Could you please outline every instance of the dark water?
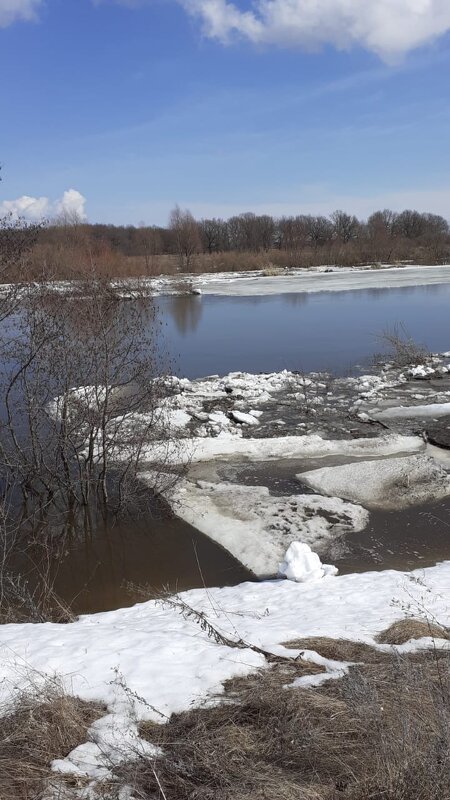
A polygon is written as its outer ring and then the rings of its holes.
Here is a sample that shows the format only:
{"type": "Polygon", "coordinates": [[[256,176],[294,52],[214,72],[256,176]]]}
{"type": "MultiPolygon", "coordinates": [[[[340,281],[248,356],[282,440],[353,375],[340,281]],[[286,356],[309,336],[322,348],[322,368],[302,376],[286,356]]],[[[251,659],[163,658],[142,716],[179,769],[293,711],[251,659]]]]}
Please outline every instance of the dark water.
{"type": "Polygon", "coordinates": [[[356,364],[361,364],[383,348],[378,338],[383,330],[401,322],[413,338],[435,352],[450,350],[450,284],[394,289],[375,289],[356,291],[309,293],[259,297],[190,296],[157,298],[160,314],[166,323],[165,342],[178,374],[191,378],[234,371],[265,372],[279,371],[285,368],[306,371],[329,370],[339,375],[347,374],[356,364]]]}
{"type": "Polygon", "coordinates": [[[142,517],[136,520],[118,522],[105,528],[101,524],[97,526],[92,536],[78,536],[72,543],[68,543],[68,556],[62,560],[57,571],[54,586],[56,593],[66,601],[76,613],[94,612],[128,606],[143,599],[142,595],[134,590],[130,583],[148,589],[149,596],[155,596],[166,590],[175,591],[205,586],[231,585],[252,579],[252,575],[228,553],[184,522],[175,519],[142,517]]]}
{"type": "MultiPolygon", "coordinates": [[[[431,566],[442,560],[450,560],[450,497],[440,501],[400,511],[371,511],[368,525],[363,531],[347,534],[328,544],[320,553],[322,560],[337,565],[341,574],[386,569],[408,570],[431,566]]],[[[315,493],[301,482],[301,476],[297,479],[295,475],[308,470],[321,468],[324,464],[324,459],[290,460],[244,465],[240,464],[228,465],[217,471],[220,478],[248,485],[267,486],[273,495],[315,493]]],[[[329,456],[326,460],[327,467],[359,460],[340,456],[329,456]]]]}

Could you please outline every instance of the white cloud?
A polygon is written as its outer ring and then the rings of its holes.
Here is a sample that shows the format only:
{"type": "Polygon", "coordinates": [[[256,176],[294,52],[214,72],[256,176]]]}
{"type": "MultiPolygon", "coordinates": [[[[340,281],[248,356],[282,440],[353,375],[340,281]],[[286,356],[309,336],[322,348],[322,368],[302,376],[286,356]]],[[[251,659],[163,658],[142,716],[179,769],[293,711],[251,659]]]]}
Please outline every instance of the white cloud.
{"type": "Polygon", "coordinates": [[[22,217],[29,221],[36,221],[61,215],[66,214],[70,217],[76,217],[80,219],[86,219],[86,214],[85,209],[86,199],[81,193],[74,189],[70,189],[64,192],[63,196],[52,203],[47,197],[41,197],[37,198],[24,195],[22,197],[12,200],[6,200],[0,203],[0,215],[11,215],[15,219],[22,217]]]}
{"type": "Polygon", "coordinates": [[[70,189],[65,191],[61,199],[54,204],[54,210],[57,216],[66,214],[71,217],[83,220],[86,218],[85,206],[86,202],[86,199],[78,190],[70,189]]]}
{"type": "Polygon", "coordinates": [[[250,10],[242,11],[235,3],[224,0],[178,0],[188,12],[202,20],[205,35],[227,43],[236,34],[256,44],[314,48],[329,44],[343,50],[357,44],[375,53],[388,62],[396,61],[408,52],[435,39],[450,30],[450,0],[254,0],[250,10]]]}
{"type": "Polygon", "coordinates": [[[7,26],[18,20],[30,21],[35,19],[37,10],[42,4],[42,0],[0,0],[0,28],[7,26]]]}

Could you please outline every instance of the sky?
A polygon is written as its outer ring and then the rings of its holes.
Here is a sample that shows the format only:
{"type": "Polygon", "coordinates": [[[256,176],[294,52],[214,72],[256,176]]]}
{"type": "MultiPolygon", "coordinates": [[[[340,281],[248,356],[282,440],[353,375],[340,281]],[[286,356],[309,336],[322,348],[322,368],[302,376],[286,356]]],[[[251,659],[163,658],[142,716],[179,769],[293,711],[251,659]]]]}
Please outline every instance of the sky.
{"type": "Polygon", "coordinates": [[[450,217],[450,0],[137,0],[0,0],[0,72],[3,76],[0,103],[0,213],[22,214],[31,219],[72,210],[93,222],[165,224],[175,203],[197,216],[227,216],[244,211],[275,214],[329,213],[340,207],[363,218],[376,209],[412,207],[450,217]]]}

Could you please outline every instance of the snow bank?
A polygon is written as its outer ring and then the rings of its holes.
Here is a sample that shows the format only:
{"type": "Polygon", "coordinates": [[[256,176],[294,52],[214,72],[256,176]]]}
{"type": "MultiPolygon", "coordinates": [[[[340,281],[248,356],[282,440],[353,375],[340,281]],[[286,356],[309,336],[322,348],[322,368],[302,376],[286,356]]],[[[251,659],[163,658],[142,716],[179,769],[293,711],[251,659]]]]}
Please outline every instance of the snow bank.
{"type": "Polygon", "coordinates": [[[450,475],[431,457],[423,454],[407,457],[358,462],[334,467],[329,467],[298,474],[297,479],[318,492],[328,495],[335,495],[360,504],[370,509],[378,508],[385,509],[401,509],[450,496],[450,475]]]}
{"type": "MultiPolygon", "coordinates": [[[[243,675],[265,663],[262,656],[250,650],[239,650],[216,644],[192,619],[184,619],[176,609],[151,601],[133,607],[83,617],[71,624],[13,624],[0,626],[0,702],[6,702],[33,680],[60,675],[69,693],[88,701],[95,700],[107,704],[110,713],[124,714],[131,702],[138,719],[148,718],[160,722],[173,712],[179,712],[203,701],[208,694],[220,690],[222,682],[235,675],[243,675]],[[130,691],[142,697],[144,702],[130,696],[130,691]]],[[[232,587],[192,590],[181,595],[183,601],[206,615],[214,626],[232,638],[239,638],[268,650],[279,648],[280,643],[310,636],[326,636],[372,642],[375,635],[406,614],[401,606],[415,609],[415,600],[442,624],[448,625],[450,616],[450,561],[434,567],[409,573],[390,571],[327,577],[317,582],[299,584],[286,580],[257,583],[247,583],[232,587]]]]}
{"type": "Polygon", "coordinates": [[[284,561],[280,565],[279,570],[279,574],[285,577],[289,580],[302,583],[321,579],[328,575],[335,575],[339,572],[336,567],[329,565],[324,565],[317,554],[313,552],[308,545],[300,542],[293,542],[287,550],[284,561]]]}
{"type": "MultiPolygon", "coordinates": [[[[152,752],[151,746],[139,739],[137,723],[141,718],[163,723],[171,714],[189,709],[221,690],[224,681],[267,665],[264,657],[250,648],[238,649],[215,643],[192,615],[186,618],[174,607],[151,601],[126,609],[82,617],[72,624],[60,625],[51,623],[7,625],[0,626],[0,703],[6,705],[32,682],[35,687],[46,679],[60,676],[67,692],[88,701],[94,700],[107,705],[108,714],[91,727],[88,741],[75,749],[67,758],[53,763],[53,770],[94,781],[108,776],[108,765],[152,752]]],[[[299,656],[301,651],[288,650],[279,643],[315,636],[350,639],[374,644],[374,636],[405,615],[405,610],[426,609],[430,616],[444,625],[450,624],[450,561],[435,567],[411,573],[389,571],[335,577],[327,576],[318,581],[299,583],[283,580],[216,589],[193,590],[180,595],[180,600],[206,617],[216,629],[232,640],[246,642],[272,653],[299,656]]],[[[296,684],[303,687],[315,685],[345,672],[347,665],[329,661],[312,652],[305,652],[305,659],[323,664],[324,674],[296,684]]],[[[424,640],[398,648],[410,650],[432,644],[424,640]]]]}
{"type": "MultiPolygon", "coordinates": [[[[361,507],[339,499],[312,495],[272,496],[267,487],[220,483],[184,481],[169,494],[168,499],[174,513],[222,546],[257,576],[264,577],[276,575],[287,549],[292,542],[299,541],[319,549],[332,538],[337,538],[345,533],[362,530],[368,523],[368,512],[361,507]]],[[[152,479],[151,473],[147,478],[151,485],[152,479]]]]}

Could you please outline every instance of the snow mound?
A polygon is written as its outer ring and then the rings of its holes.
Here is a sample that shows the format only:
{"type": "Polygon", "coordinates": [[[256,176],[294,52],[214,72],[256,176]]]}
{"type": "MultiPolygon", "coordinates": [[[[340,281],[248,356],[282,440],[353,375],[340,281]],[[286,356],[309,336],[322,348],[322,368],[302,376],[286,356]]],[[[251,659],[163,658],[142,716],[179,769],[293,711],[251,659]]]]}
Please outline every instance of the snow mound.
{"type": "Polygon", "coordinates": [[[261,578],[275,575],[289,545],[300,540],[306,544],[320,549],[330,541],[346,533],[362,530],[368,523],[368,512],[360,506],[349,503],[339,498],[307,495],[272,496],[266,486],[246,486],[229,483],[192,482],[184,480],[167,499],[177,515],[226,549],[246,567],[261,578]]]}
{"type": "Polygon", "coordinates": [[[317,554],[313,552],[307,544],[299,542],[293,542],[287,550],[284,561],[280,565],[279,574],[286,577],[289,580],[299,583],[322,579],[326,576],[332,576],[337,575],[338,571],[336,567],[329,565],[324,565],[317,554]]]}
{"type": "Polygon", "coordinates": [[[337,496],[372,509],[397,510],[450,496],[450,477],[444,469],[436,463],[434,459],[425,455],[416,455],[407,457],[358,462],[334,467],[328,467],[303,473],[296,476],[302,483],[323,494],[337,496]]]}

